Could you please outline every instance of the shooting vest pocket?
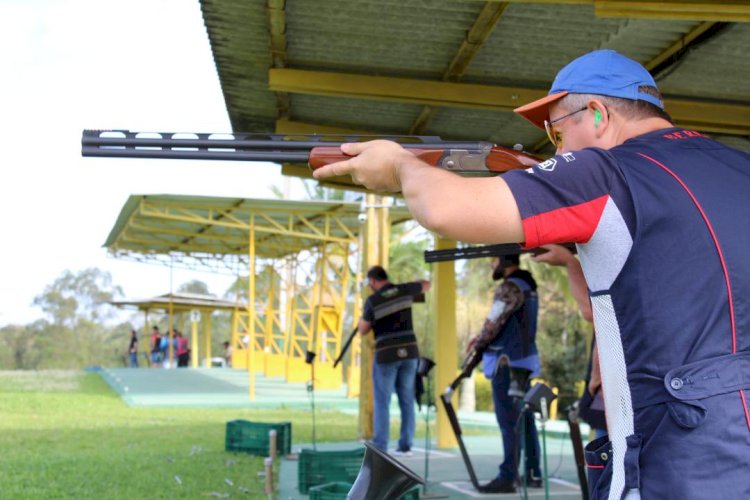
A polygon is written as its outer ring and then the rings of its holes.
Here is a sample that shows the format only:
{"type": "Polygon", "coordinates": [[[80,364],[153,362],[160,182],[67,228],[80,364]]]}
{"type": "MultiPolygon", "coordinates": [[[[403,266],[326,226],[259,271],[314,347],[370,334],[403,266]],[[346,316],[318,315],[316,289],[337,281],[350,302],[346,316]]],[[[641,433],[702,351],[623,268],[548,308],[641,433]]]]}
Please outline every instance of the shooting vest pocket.
{"type": "Polygon", "coordinates": [[[585,460],[588,479],[589,498],[592,500],[607,499],[609,495],[610,486],[612,475],[612,447],[610,442],[608,436],[604,436],[588,443],[584,450],[585,460]]]}
{"type": "Polygon", "coordinates": [[[407,332],[390,335],[382,338],[376,337],[375,354],[375,361],[378,363],[389,363],[406,359],[419,358],[419,353],[416,338],[412,332],[407,332]]]}
{"type": "Polygon", "coordinates": [[[666,403],[669,414],[676,424],[685,429],[694,429],[704,422],[708,414],[706,407],[700,400],[714,396],[742,390],[750,389],[750,352],[744,351],[738,353],[714,357],[674,368],[661,377],[649,374],[635,373],[630,375],[631,393],[633,397],[633,408],[637,410],[656,404],[666,403]]]}

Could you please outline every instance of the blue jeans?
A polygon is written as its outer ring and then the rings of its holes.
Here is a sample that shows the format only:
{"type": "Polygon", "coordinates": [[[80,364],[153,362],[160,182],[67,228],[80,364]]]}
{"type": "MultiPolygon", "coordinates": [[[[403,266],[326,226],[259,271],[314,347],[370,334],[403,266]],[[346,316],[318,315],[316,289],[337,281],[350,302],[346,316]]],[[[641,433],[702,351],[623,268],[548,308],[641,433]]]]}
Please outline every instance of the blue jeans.
{"type": "Polygon", "coordinates": [[[138,357],[137,359],[138,353],[136,352],[130,352],[129,355],[129,359],[130,367],[133,368],[138,368],[138,357]]]}
{"type": "Polygon", "coordinates": [[[399,402],[401,417],[400,438],[398,444],[398,450],[410,450],[412,445],[415,431],[415,387],[418,359],[414,358],[387,363],[373,363],[373,367],[374,431],[373,444],[380,450],[387,451],[389,436],[390,419],[389,410],[391,395],[395,389],[399,402]]]}
{"type": "Polygon", "coordinates": [[[509,366],[501,366],[491,381],[496,418],[500,427],[503,441],[504,459],[500,465],[498,477],[515,481],[518,477],[518,469],[517,465],[519,449],[519,434],[521,429],[517,429],[516,423],[519,427],[523,426],[525,463],[526,477],[542,477],[539,463],[540,449],[539,441],[533,413],[528,411],[519,419],[523,402],[510,397],[508,393],[511,379],[509,366]]]}

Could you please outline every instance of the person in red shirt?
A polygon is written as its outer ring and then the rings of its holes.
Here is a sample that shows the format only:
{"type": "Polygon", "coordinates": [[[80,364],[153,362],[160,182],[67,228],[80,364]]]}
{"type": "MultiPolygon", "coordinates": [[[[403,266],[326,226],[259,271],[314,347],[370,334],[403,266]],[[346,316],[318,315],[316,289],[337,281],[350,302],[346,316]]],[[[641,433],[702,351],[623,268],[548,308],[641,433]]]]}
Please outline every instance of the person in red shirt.
{"type": "Polygon", "coordinates": [[[176,330],[175,329],[176,351],[177,359],[178,363],[178,367],[187,367],[189,362],[190,354],[190,350],[188,346],[188,339],[184,337],[180,331],[176,330]]]}

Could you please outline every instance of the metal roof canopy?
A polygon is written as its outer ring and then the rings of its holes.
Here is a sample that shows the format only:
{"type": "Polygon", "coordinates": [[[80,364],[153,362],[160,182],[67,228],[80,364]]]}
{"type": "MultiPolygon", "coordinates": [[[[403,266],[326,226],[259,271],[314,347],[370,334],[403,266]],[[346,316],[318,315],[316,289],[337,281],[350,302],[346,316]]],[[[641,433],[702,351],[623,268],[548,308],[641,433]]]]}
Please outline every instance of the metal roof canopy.
{"type": "Polygon", "coordinates": [[[156,297],[144,299],[135,299],[111,301],[111,304],[119,307],[134,306],[141,310],[161,310],[168,311],[171,306],[174,311],[187,311],[196,309],[212,311],[216,310],[231,311],[235,310],[239,306],[235,302],[223,300],[209,295],[174,293],[168,293],[156,297]]]}
{"type": "MultiPolygon", "coordinates": [[[[322,0],[307,2],[300,0],[200,0],[232,128],[237,132],[328,133],[363,131],[374,133],[439,135],[445,139],[487,140],[504,145],[524,144],[527,150],[552,153],[544,133],[513,114],[511,109],[545,94],[558,70],[572,59],[593,49],[613,48],[643,63],[654,75],[665,97],[666,107],[679,125],[707,132],[721,141],[742,149],[750,149],[750,94],[747,83],[750,76],[750,1],[602,0],[519,0],[508,2],[468,0],[392,0],[366,1],[322,0]]],[[[285,168],[285,174],[308,176],[306,169],[285,168]]]]}
{"type": "MultiPolygon", "coordinates": [[[[235,273],[240,269],[247,269],[249,250],[250,228],[255,230],[255,254],[258,258],[277,259],[332,242],[345,243],[356,242],[361,226],[359,218],[362,209],[359,203],[336,201],[299,201],[172,195],[130,195],[104,245],[115,256],[162,263],[174,262],[216,267],[215,262],[223,262],[227,269],[235,273]]],[[[393,225],[412,219],[407,209],[401,206],[392,206],[389,211],[393,225]]]]}

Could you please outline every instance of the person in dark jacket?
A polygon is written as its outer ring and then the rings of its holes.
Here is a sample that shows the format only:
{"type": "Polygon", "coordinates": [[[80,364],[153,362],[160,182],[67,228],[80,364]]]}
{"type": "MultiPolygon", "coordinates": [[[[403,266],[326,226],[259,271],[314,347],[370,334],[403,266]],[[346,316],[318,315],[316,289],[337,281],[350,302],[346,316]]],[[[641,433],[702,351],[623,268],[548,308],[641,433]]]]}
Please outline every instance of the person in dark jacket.
{"type": "Polygon", "coordinates": [[[497,476],[480,489],[485,493],[514,493],[519,480],[518,463],[522,439],[525,459],[524,480],[527,486],[541,487],[540,450],[539,441],[533,412],[522,412],[523,396],[528,388],[531,377],[539,375],[541,365],[536,343],[536,334],[538,311],[537,285],[530,272],[520,269],[518,254],[492,258],[491,264],[493,280],[502,280],[495,290],[492,306],[480,334],[470,343],[469,349],[477,348],[483,350],[482,367],[484,374],[491,382],[495,415],[502,434],[504,454],[497,476]]]}

